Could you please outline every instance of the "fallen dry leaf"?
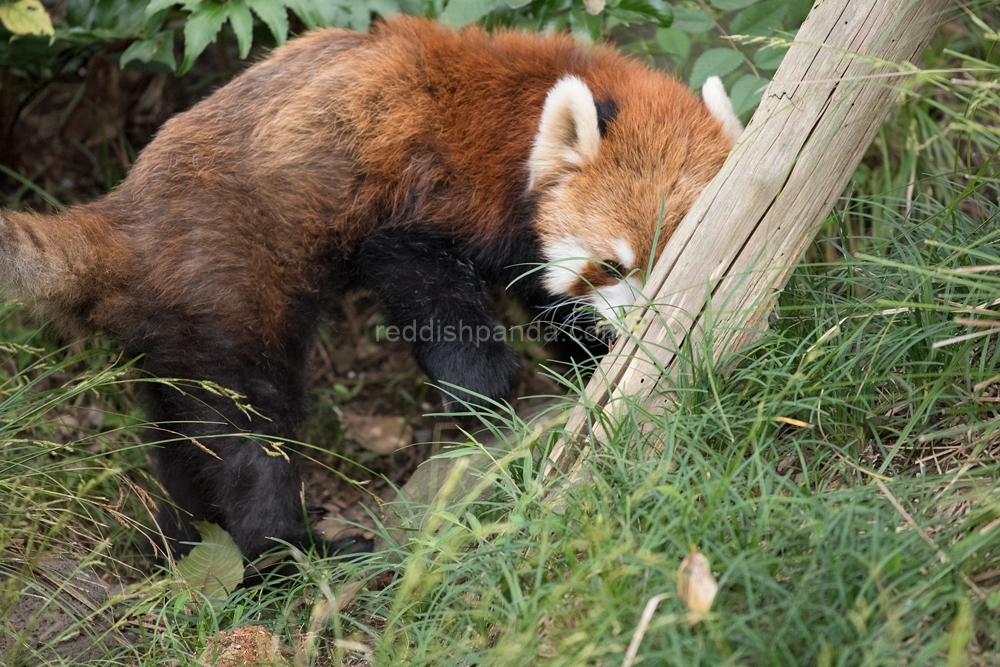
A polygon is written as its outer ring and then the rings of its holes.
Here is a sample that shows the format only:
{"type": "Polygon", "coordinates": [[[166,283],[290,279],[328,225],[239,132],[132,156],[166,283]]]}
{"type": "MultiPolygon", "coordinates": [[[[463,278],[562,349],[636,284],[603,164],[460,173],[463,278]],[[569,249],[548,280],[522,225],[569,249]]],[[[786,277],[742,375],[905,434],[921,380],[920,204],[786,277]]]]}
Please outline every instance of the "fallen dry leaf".
{"type": "Polygon", "coordinates": [[[412,443],[413,435],[412,427],[408,424],[404,426],[404,418],[400,416],[364,416],[342,413],[339,417],[342,425],[346,428],[348,438],[356,442],[365,449],[379,454],[388,455],[412,443]]]}
{"type": "MultiPolygon", "coordinates": [[[[709,611],[718,589],[718,585],[711,572],[709,561],[703,554],[692,548],[691,552],[683,560],[678,569],[678,580],[677,587],[679,596],[686,604],[690,611],[700,614],[709,611]]],[[[694,624],[700,619],[694,618],[694,624]]]]}
{"type": "Polygon", "coordinates": [[[795,426],[802,428],[807,428],[811,429],[815,426],[812,424],[798,419],[782,416],[774,417],[775,421],[776,421],[795,426]]]}

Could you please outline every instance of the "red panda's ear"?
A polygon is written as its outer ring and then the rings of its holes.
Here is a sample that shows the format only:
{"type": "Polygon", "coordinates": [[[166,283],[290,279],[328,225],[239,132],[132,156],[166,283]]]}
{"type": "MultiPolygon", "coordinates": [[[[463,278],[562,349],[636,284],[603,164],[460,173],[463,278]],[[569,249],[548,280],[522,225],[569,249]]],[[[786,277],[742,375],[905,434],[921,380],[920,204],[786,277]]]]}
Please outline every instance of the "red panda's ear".
{"type": "Polygon", "coordinates": [[[557,82],[549,92],[545,102],[538,131],[535,137],[529,159],[529,187],[533,187],[542,177],[563,171],[570,166],[579,166],[595,158],[599,150],[601,140],[598,123],[598,115],[591,91],[583,81],[575,76],[565,76],[557,82]]]}
{"type": "Polygon", "coordinates": [[[742,133],[744,128],[735,113],[730,99],[727,95],[720,79],[716,75],[708,78],[702,88],[702,98],[712,116],[721,123],[724,132],[734,145],[742,133]]]}

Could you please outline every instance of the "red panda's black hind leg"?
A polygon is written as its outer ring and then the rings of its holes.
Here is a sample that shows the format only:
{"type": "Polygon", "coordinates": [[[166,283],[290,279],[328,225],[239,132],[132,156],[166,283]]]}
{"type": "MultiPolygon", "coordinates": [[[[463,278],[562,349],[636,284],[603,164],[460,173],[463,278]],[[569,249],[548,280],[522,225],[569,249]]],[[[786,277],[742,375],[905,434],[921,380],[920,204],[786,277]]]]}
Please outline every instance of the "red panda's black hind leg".
{"type": "Polygon", "coordinates": [[[276,359],[274,355],[242,355],[238,349],[186,337],[182,350],[151,350],[142,362],[148,372],[162,378],[198,378],[239,393],[241,398],[198,386],[197,382],[183,383],[179,388],[166,383],[146,382],[152,420],[157,426],[156,473],[170,500],[161,507],[158,523],[172,552],[181,556],[191,548],[183,542],[198,542],[198,535],[190,523],[199,520],[220,524],[233,538],[245,557],[251,561],[286,542],[304,549],[315,548],[328,555],[371,551],[371,541],[353,538],[326,544],[311,533],[303,504],[301,479],[287,441],[293,439],[305,412],[300,363],[276,359]]]}
{"type": "Polygon", "coordinates": [[[489,290],[462,244],[449,237],[413,226],[388,228],[365,239],[356,258],[361,283],[373,291],[383,307],[393,335],[410,342],[412,354],[419,367],[439,386],[450,410],[462,410],[462,404],[489,406],[491,401],[505,398],[511,391],[518,372],[518,360],[500,332],[492,315],[489,290]]]}

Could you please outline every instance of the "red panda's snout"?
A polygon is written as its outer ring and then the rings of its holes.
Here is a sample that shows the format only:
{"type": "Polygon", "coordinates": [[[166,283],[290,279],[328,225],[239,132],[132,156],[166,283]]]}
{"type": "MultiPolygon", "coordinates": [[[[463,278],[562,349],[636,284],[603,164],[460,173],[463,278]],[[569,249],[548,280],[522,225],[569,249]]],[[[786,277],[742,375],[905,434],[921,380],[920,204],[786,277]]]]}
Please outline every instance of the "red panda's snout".
{"type": "Polygon", "coordinates": [[[593,311],[603,320],[614,322],[622,318],[641,296],[645,271],[638,262],[631,243],[625,238],[600,239],[596,244],[582,236],[568,235],[543,241],[543,256],[546,263],[542,281],[545,288],[555,299],[565,301],[593,311]]]}
{"type": "Polygon", "coordinates": [[[579,77],[563,76],[548,93],[529,159],[529,187],[535,191],[537,204],[535,222],[544,261],[542,283],[553,299],[592,310],[599,318],[613,324],[623,320],[629,309],[640,300],[646,275],[684,215],[720,168],[742,128],[717,77],[710,80],[703,90],[704,104],[688,92],[680,83],[648,71],[649,80],[616,98],[605,99],[606,91],[596,93],[579,77]]]}

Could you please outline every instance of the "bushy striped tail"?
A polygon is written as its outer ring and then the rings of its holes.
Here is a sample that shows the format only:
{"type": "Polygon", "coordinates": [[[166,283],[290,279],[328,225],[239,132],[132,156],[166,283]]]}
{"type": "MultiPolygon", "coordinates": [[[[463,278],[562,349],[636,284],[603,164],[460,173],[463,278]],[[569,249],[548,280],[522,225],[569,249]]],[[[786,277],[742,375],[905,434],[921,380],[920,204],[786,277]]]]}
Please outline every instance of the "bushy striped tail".
{"type": "Polygon", "coordinates": [[[52,305],[66,305],[88,289],[88,280],[93,277],[95,270],[106,257],[112,233],[108,220],[98,211],[83,206],[50,216],[10,211],[0,211],[0,296],[5,300],[18,300],[34,303],[48,302],[52,305]]]}

